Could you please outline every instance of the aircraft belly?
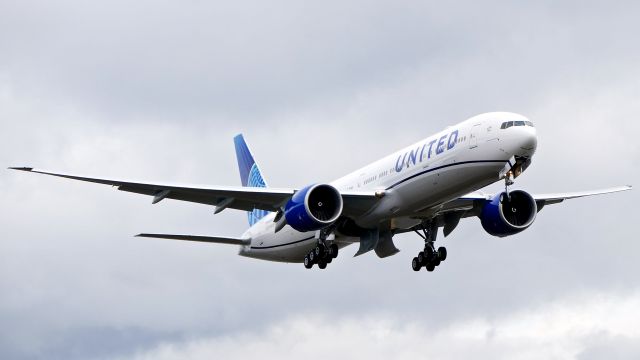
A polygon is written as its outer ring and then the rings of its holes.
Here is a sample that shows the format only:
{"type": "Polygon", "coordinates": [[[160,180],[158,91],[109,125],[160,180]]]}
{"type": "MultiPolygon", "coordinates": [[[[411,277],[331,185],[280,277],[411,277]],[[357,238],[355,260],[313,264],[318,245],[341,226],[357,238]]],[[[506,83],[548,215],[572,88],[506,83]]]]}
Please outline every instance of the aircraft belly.
{"type": "Polygon", "coordinates": [[[264,246],[248,246],[239,253],[242,256],[271,261],[282,262],[303,262],[305,256],[311,249],[315,247],[317,240],[313,237],[305,237],[301,239],[284,242],[278,245],[264,246]]]}
{"type": "MultiPolygon", "coordinates": [[[[252,240],[251,244],[241,248],[239,255],[252,258],[270,261],[296,263],[302,263],[306,255],[316,246],[317,242],[314,232],[301,233],[287,226],[280,233],[263,233],[252,240]]],[[[358,241],[360,239],[341,236],[334,241],[340,249],[358,241]]]]}
{"type": "Polygon", "coordinates": [[[399,187],[398,192],[404,205],[400,212],[403,213],[412,213],[419,210],[441,204],[473,191],[477,190],[499,180],[498,175],[499,170],[505,165],[502,163],[476,163],[447,168],[431,173],[427,173],[423,179],[419,177],[414,181],[410,182],[404,186],[399,187]]]}
{"type": "Polygon", "coordinates": [[[486,163],[477,162],[443,168],[432,172],[428,172],[406,181],[393,188],[388,196],[375,210],[356,221],[358,225],[365,227],[374,225],[386,219],[412,215],[418,211],[434,207],[484,187],[499,180],[498,173],[505,166],[503,162],[486,163]]]}

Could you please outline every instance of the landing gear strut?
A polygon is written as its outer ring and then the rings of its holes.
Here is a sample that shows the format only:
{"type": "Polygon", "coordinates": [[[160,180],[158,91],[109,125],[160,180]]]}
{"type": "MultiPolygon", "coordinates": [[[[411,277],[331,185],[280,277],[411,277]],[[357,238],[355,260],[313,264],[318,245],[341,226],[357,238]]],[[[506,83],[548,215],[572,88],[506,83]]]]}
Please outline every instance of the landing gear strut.
{"type": "Polygon", "coordinates": [[[505,177],[505,193],[508,201],[512,200],[510,199],[509,186],[510,186],[514,184],[514,176],[512,171],[508,171],[505,177]]]}
{"type": "Polygon", "coordinates": [[[323,229],[319,231],[317,245],[304,257],[304,268],[311,269],[315,263],[321,269],[325,269],[327,265],[338,256],[338,246],[333,241],[336,236],[332,233],[333,229],[323,229]]]}
{"type": "Polygon", "coordinates": [[[412,267],[414,271],[420,271],[422,267],[426,267],[427,271],[431,272],[443,261],[447,258],[447,251],[445,247],[435,248],[434,243],[436,241],[438,228],[436,222],[432,222],[426,226],[421,226],[422,234],[418,229],[413,230],[425,241],[424,251],[421,251],[412,261],[412,267]]]}

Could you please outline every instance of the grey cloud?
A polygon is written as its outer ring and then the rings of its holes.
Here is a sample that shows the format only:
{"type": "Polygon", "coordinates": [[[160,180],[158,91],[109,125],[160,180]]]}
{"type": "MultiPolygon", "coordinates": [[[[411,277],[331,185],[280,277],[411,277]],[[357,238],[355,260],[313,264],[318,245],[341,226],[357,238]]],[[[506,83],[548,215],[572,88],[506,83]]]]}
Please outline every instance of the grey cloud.
{"type": "MultiPolygon", "coordinates": [[[[411,76],[415,68],[425,67],[431,70],[430,83],[438,84],[456,82],[459,95],[484,106],[508,105],[499,99],[506,92],[519,91],[535,97],[531,84],[562,78],[580,82],[584,74],[593,77],[593,65],[603,62],[630,63],[637,60],[637,51],[624,37],[634,26],[631,9],[623,13],[599,6],[567,7],[540,4],[523,8],[502,4],[487,8],[486,4],[467,4],[443,8],[436,3],[372,4],[368,2],[308,4],[282,2],[279,6],[252,1],[221,4],[203,3],[112,2],[108,4],[87,4],[69,1],[40,5],[33,11],[34,3],[24,2],[7,5],[3,47],[8,54],[3,63],[17,77],[12,81],[19,92],[54,97],[79,107],[110,113],[114,117],[143,117],[183,121],[235,117],[244,119],[277,114],[282,110],[322,104],[335,98],[348,99],[373,86],[385,86],[396,79],[411,76]],[[595,20],[606,23],[607,27],[592,27],[595,20]]],[[[435,96],[435,101],[440,102],[447,98],[435,96]]]]}
{"type": "Polygon", "coordinates": [[[638,343],[637,339],[631,338],[624,336],[612,336],[604,332],[603,333],[597,334],[584,341],[588,344],[584,350],[578,354],[577,359],[582,360],[588,360],[608,358],[613,359],[637,359],[640,355],[640,346],[638,343]]]}
{"type": "Polygon", "coordinates": [[[317,338],[330,339],[333,356],[339,359],[346,359],[358,356],[369,358],[401,359],[425,356],[446,359],[465,359],[471,357],[482,359],[541,358],[557,357],[570,359],[593,355],[597,356],[599,344],[621,345],[610,353],[619,356],[633,355],[632,341],[639,337],[634,327],[624,320],[629,318],[628,311],[637,305],[637,294],[619,297],[602,296],[596,292],[569,299],[563,299],[489,319],[482,316],[475,316],[441,326],[414,320],[402,321],[380,314],[370,314],[366,316],[328,317],[307,312],[306,316],[283,319],[265,329],[248,329],[241,332],[177,342],[164,343],[153,349],[139,352],[127,358],[140,359],[168,359],[187,358],[202,359],[214,357],[243,358],[257,353],[266,358],[290,357],[295,358],[324,358],[324,354],[318,352],[314,344],[317,338]]]}

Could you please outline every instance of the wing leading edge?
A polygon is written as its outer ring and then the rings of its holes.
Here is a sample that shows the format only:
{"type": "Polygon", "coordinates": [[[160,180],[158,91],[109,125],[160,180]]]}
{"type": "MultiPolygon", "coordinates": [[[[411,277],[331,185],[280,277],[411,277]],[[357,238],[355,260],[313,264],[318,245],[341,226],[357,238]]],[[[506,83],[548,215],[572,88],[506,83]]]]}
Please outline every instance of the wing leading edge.
{"type": "MultiPolygon", "coordinates": [[[[532,194],[532,196],[536,201],[540,208],[546,205],[556,204],[566,200],[590,196],[614,193],[631,190],[632,186],[628,185],[626,186],[621,186],[603,189],[586,191],[561,193],[539,194],[532,194]]],[[[489,200],[494,195],[489,195],[477,192],[468,194],[445,205],[443,209],[446,211],[458,207],[472,206],[475,201],[482,200],[489,200]]]]}
{"type": "MultiPolygon", "coordinates": [[[[75,180],[114,186],[123,191],[153,196],[152,203],[157,203],[165,199],[171,199],[216,206],[215,214],[227,208],[249,211],[256,209],[261,209],[269,211],[276,211],[282,208],[297,189],[288,189],[245,187],[183,185],[140,182],[136,181],[116,180],[59,173],[27,167],[11,167],[10,169],[59,177],[75,180]]],[[[378,200],[374,192],[350,192],[342,195],[345,203],[344,214],[348,216],[364,212],[378,200]]]]}
{"type": "MultiPolygon", "coordinates": [[[[419,212],[414,215],[415,218],[432,219],[437,219],[438,225],[443,227],[444,236],[448,236],[456,227],[461,219],[480,215],[485,202],[491,199],[495,195],[486,194],[479,192],[473,192],[444,204],[435,213],[432,211],[419,212]]],[[[558,193],[532,195],[537,205],[539,211],[545,206],[560,203],[566,200],[583,197],[613,193],[632,190],[632,186],[628,185],[596,190],[576,192],[558,193]]],[[[396,231],[400,233],[414,231],[414,228],[396,231]]]]}
{"type": "Polygon", "coordinates": [[[545,194],[533,195],[534,199],[538,202],[542,202],[546,205],[554,204],[559,203],[565,200],[589,196],[606,194],[619,192],[623,191],[627,191],[632,189],[632,185],[628,185],[624,186],[621,186],[598,190],[577,192],[559,193],[549,194],[545,194]]]}
{"type": "Polygon", "coordinates": [[[250,244],[251,239],[240,238],[222,237],[201,236],[197,235],[185,235],[163,234],[157,234],[143,233],[136,235],[136,237],[155,238],[163,239],[178,240],[199,242],[214,243],[228,244],[235,245],[246,245],[250,244]]]}

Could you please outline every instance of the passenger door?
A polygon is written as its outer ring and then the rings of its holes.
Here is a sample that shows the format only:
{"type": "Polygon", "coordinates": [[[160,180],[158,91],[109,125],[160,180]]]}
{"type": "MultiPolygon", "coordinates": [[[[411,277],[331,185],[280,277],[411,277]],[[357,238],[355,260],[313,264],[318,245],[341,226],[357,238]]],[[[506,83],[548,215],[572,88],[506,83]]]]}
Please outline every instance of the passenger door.
{"type": "Polygon", "coordinates": [[[478,146],[478,136],[480,132],[480,128],[481,124],[477,124],[472,127],[469,138],[469,147],[470,149],[475,148],[478,146]]]}

